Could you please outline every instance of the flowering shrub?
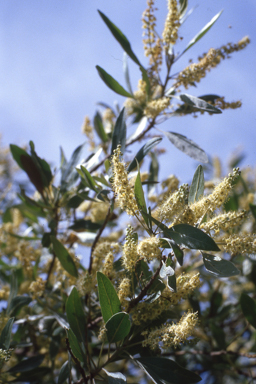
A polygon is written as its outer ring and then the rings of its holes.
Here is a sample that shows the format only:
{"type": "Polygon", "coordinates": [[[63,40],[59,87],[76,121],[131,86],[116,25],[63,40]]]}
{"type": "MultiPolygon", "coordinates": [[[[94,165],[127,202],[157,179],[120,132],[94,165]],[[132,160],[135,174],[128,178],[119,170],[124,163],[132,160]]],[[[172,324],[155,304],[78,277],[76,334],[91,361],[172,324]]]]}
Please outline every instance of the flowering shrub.
{"type": "Polygon", "coordinates": [[[222,109],[240,107],[240,102],[226,102],[222,96],[208,94],[199,98],[182,92],[202,79],[213,68],[232,53],[244,49],[250,40],[246,37],[236,44],[228,44],[218,49],[212,49],[176,75],[171,74],[173,64],[211,28],[221,14],[216,15],[187,46],[181,54],[175,54],[174,47],[180,35],[180,27],[186,18],[187,0],[169,0],[167,14],[162,35],[157,32],[154,0],[147,0],[147,10],[142,15],[145,55],[150,59],[148,68],[143,67],[126,37],[106,15],[99,13],[105,24],[126,53],[124,68],[128,91],[101,67],[97,66],[98,73],[109,88],[126,98],[122,110],[103,105],[104,112],[94,114],[93,123],[87,115],[82,128],[92,153],[87,159],[83,157],[84,145],[79,146],[68,161],[63,152],[58,173],[53,173],[49,164],[36,153],[34,143],[30,142],[30,152],[13,144],[9,147],[13,158],[32,183],[28,188],[11,186],[16,170],[4,149],[0,155],[2,183],[0,194],[2,217],[1,226],[0,297],[2,308],[0,319],[0,382],[78,384],[104,381],[114,384],[140,382],[187,384],[202,381],[209,383],[247,383],[255,377],[255,367],[251,362],[255,357],[256,304],[255,299],[256,208],[255,201],[255,176],[252,171],[241,172],[236,166],[225,178],[221,173],[217,159],[206,182],[204,165],[198,165],[190,185],[180,185],[174,174],[159,182],[158,175],[160,151],[157,147],[164,135],[179,149],[203,164],[208,162],[206,154],[196,143],[178,133],[153,131],[157,124],[173,115],[205,113],[218,114],[222,109]],[[132,91],[129,79],[127,56],[139,67],[141,74],[136,92],[132,91]],[[145,157],[150,158],[149,172],[140,172],[145,157]],[[127,136],[128,124],[138,125],[135,134],[127,136]],[[132,144],[143,141],[141,149],[135,154],[132,144]],[[161,76],[162,66],[166,75],[161,76]]]}

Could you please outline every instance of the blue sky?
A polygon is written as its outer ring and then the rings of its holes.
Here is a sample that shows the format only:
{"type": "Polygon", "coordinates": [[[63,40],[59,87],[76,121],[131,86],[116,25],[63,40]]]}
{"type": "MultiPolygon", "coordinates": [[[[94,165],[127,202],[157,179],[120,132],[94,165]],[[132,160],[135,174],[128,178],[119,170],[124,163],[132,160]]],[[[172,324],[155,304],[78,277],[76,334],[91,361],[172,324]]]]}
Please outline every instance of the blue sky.
{"type": "MultiPolygon", "coordinates": [[[[49,0],[40,1],[30,0],[2,0],[0,7],[0,126],[4,144],[14,143],[22,145],[34,140],[38,154],[58,166],[59,161],[59,146],[61,145],[68,156],[84,139],[80,130],[85,115],[94,116],[97,101],[103,101],[112,105],[116,99],[121,106],[125,99],[109,90],[98,76],[95,66],[99,65],[125,85],[122,69],[123,50],[114,39],[97,13],[97,8],[105,13],[128,37],[136,54],[146,66],[147,60],[143,55],[141,15],[146,6],[146,0],[111,0],[77,1],[49,0]]],[[[212,47],[218,47],[229,42],[236,42],[246,35],[251,37],[252,42],[244,51],[233,54],[232,59],[226,60],[194,88],[185,91],[195,96],[211,93],[218,94],[225,97],[227,101],[242,100],[243,107],[234,111],[227,110],[220,115],[192,117],[173,118],[161,126],[162,129],[180,133],[190,138],[200,145],[208,154],[220,156],[224,163],[232,152],[239,146],[243,147],[247,155],[243,166],[255,165],[256,142],[255,123],[255,67],[256,1],[235,2],[230,0],[190,0],[188,8],[197,7],[181,29],[183,40],[177,48],[182,50],[195,34],[223,8],[223,13],[213,28],[175,65],[174,72],[184,68],[190,58],[196,60],[198,56],[212,47]]],[[[168,151],[163,168],[169,173],[176,173],[183,182],[190,180],[198,163],[194,160],[187,157],[172,146],[167,140],[163,144],[168,151]]],[[[166,0],[156,1],[158,31],[162,32],[166,11],[166,0]]],[[[133,62],[129,61],[133,88],[135,90],[140,74],[133,62]]]]}

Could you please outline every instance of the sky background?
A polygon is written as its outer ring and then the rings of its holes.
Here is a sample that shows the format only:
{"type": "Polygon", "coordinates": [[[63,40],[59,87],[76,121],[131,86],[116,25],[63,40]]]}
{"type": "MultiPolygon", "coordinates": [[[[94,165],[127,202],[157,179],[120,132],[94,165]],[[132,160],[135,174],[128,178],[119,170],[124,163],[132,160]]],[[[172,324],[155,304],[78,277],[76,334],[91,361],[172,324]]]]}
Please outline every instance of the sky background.
{"type": "MultiPolygon", "coordinates": [[[[52,0],[2,0],[0,6],[0,129],[4,145],[14,144],[23,145],[33,139],[38,154],[55,165],[59,165],[59,146],[61,145],[68,157],[85,139],[81,133],[81,126],[85,115],[93,117],[97,107],[95,102],[102,101],[112,105],[117,100],[121,106],[125,99],[108,89],[99,77],[95,67],[98,64],[125,86],[122,68],[123,51],[97,13],[98,8],[120,28],[130,41],[134,51],[146,67],[147,61],[143,52],[141,21],[141,15],[146,6],[146,0],[78,0],[74,1],[52,0]]],[[[194,11],[182,27],[180,35],[184,37],[177,47],[177,51],[182,51],[190,40],[223,8],[223,13],[213,28],[178,61],[173,68],[174,73],[187,66],[189,58],[196,61],[198,56],[212,47],[217,48],[229,42],[236,42],[246,35],[250,35],[251,43],[244,51],[234,53],[231,59],[224,61],[198,84],[197,88],[192,87],[186,92],[196,96],[210,93],[225,96],[226,101],[242,100],[243,106],[237,110],[226,110],[220,115],[209,116],[205,114],[196,119],[191,116],[183,117],[175,117],[162,124],[161,129],[180,133],[190,138],[203,148],[210,155],[218,155],[225,164],[231,153],[238,147],[242,147],[247,155],[242,165],[255,166],[256,141],[255,124],[255,64],[256,0],[237,1],[225,0],[190,0],[189,9],[195,7],[194,11]]],[[[168,151],[161,166],[165,175],[173,173],[179,176],[182,182],[188,182],[192,177],[198,162],[181,153],[166,139],[162,144],[168,151]]],[[[158,32],[162,33],[166,12],[166,0],[156,1],[158,32]]],[[[140,74],[135,64],[129,59],[130,73],[133,89],[136,90],[140,74]]]]}

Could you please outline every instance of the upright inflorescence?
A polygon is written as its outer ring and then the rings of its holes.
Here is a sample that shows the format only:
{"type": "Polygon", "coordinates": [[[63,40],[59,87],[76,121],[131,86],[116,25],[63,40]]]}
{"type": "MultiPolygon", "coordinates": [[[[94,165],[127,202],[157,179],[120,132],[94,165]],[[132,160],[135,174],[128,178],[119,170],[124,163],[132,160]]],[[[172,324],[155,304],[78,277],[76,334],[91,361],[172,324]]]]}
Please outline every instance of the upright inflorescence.
{"type": "Polygon", "coordinates": [[[170,99],[167,97],[163,97],[155,100],[149,101],[146,106],[144,110],[145,115],[149,118],[155,118],[161,114],[170,104],[170,99]]]}
{"type": "Polygon", "coordinates": [[[134,192],[134,188],[129,183],[127,170],[124,162],[120,160],[121,156],[121,149],[119,145],[115,150],[112,158],[113,172],[114,174],[113,179],[113,183],[112,183],[116,198],[119,205],[122,210],[126,211],[128,215],[134,216],[138,211],[138,207],[136,201],[134,192]]]}
{"type": "Polygon", "coordinates": [[[126,235],[126,239],[123,248],[123,253],[122,262],[126,270],[130,272],[134,271],[135,267],[136,264],[139,258],[138,252],[137,249],[137,243],[133,235],[133,228],[130,226],[128,226],[126,235]]]}
{"type": "Polygon", "coordinates": [[[244,234],[238,235],[234,234],[223,240],[225,241],[224,250],[227,252],[235,254],[255,254],[256,252],[256,235],[254,234],[244,234]]]}
{"type": "Polygon", "coordinates": [[[149,262],[152,260],[157,259],[161,259],[162,255],[160,248],[159,250],[160,244],[160,240],[153,236],[152,237],[143,239],[138,245],[137,250],[139,256],[144,258],[149,262]]]}
{"type": "Polygon", "coordinates": [[[155,214],[157,218],[161,220],[170,221],[171,220],[178,215],[182,213],[186,205],[186,203],[188,196],[188,186],[189,185],[185,184],[179,187],[178,191],[175,192],[170,194],[170,195],[165,201],[157,210],[155,214]]]}
{"type": "Polygon", "coordinates": [[[162,35],[163,37],[163,42],[166,46],[167,50],[168,51],[170,44],[175,44],[175,43],[178,38],[178,30],[180,26],[179,14],[177,1],[175,0],[168,0],[168,12],[163,33],[162,35]]]}

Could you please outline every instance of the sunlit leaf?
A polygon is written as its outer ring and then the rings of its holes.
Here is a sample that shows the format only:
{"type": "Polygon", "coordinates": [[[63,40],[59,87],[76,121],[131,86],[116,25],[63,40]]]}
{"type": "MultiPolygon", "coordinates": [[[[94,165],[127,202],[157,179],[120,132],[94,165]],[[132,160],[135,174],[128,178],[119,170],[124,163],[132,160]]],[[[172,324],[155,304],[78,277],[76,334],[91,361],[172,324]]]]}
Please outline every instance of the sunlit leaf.
{"type": "Polygon", "coordinates": [[[105,323],[115,314],[119,312],[121,312],[121,306],[120,301],[114,287],[108,277],[103,274],[104,273],[98,272],[97,273],[97,278],[99,297],[100,305],[103,318],[103,319],[105,323]]]}
{"type": "Polygon", "coordinates": [[[125,384],[127,382],[126,379],[126,378],[122,373],[118,372],[112,373],[114,372],[109,372],[105,369],[103,367],[104,372],[107,374],[108,378],[108,383],[111,384],[125,384]]]}
{"type": "Polygon", "coordinates": [[[204,177],[203,168],[200,164],[197,168],[193,177],[192,183],[190,187],[189,193],[188,200],[189,205],[194,203],[198,201],[203,197],[204,191],[204,177]]]}
{"type": "Polygon", "coordinates": [[[221,110],[213,106],[212,104],[208,103],[204,100],[191,95],[185,94],[180,94],[179,97],[183,102],[193,107],[198,109],[203,110],[210,113],[221,114],[222,112],[221,110]]]}
{"type": "Polygon", "coordinates": [[[225,260],[218,256],[210,254],[202,253],[204,264],[207,271],[213,274],[217,277],[229,277],[239,275],[240,273],[233,263],[227,260],[225,260]]]}
{"type": "Polygon", "coordinates": [[[174,146],[192,158],[203,163],[207,163],[208,162],[208,158],[206,154],[203,149],[199,147],[196,143],[189,139],[185,136],[174,132],[164,132],[165,136],[171,141],[174,146]]]}
{"type": "Polygon", "coordinates": [[[126,83],[128,90],[131,93],[129,94],[133,94],[133,93],[130,80],[129,70],[128,65],[127,54],[128,53],[124,52],[123,59],[123,69],[126,83]]]}
{"type": "Polygon", "coordinates": [[[188,44],[186,48],[183,52],[184,53],[189,49],[198,41],[205,35],[214,24],[220,16],[223,11],[222,9],[221,11],[212,18],[203,28],[188,44]]]}

